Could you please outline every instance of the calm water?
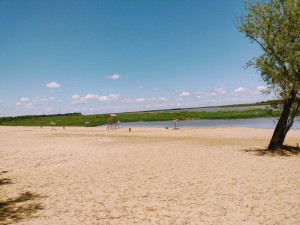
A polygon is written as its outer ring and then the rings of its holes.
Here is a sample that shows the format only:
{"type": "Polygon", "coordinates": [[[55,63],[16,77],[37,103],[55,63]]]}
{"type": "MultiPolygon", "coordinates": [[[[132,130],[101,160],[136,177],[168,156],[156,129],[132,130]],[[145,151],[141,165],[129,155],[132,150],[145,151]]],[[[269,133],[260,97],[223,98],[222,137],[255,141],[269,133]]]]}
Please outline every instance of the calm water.
{"type": "MultiPolygon", "coordinates": [[[[241,127],[254,128],[273,129],[275,128],[277,121],[275,118],[258,118],[256,119],[247,119],[225,120],[192,120],[182,121],[177,124],[178,129],[179,128],[189,128],[210,127],[241,127]]],[[[128,127],[126,128],[132,127],[130,128],[138,127],[161,128],[174,128],[174,123],[171,121],[161,121],[159,122],[138,122],[122,123],[121,122],[120,127],[128,127]]],[[[298,118],[298,120],[294,122],[292,129],[296,130],[300,130],[300,118],[298,118]]]]}

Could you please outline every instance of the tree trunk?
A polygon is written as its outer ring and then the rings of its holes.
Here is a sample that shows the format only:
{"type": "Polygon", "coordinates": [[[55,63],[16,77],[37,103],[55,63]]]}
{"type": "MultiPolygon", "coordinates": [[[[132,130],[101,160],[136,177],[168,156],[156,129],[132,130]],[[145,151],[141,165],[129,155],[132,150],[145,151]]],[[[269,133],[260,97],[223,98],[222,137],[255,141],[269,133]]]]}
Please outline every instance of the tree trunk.
{"type": "Polygon", "coordinates": [[[296,96],[296,92],[292,89],[290,93],[290,98],[289,98],[284,101],[283,110],[281,115],[279,119],[268,147],[269,150],[274,150],[279,147],[282,147],[287,133],[289,129],[292,126],[288,126],[288,120],[290,113],[291,108],[295,100],[296,96]]]}

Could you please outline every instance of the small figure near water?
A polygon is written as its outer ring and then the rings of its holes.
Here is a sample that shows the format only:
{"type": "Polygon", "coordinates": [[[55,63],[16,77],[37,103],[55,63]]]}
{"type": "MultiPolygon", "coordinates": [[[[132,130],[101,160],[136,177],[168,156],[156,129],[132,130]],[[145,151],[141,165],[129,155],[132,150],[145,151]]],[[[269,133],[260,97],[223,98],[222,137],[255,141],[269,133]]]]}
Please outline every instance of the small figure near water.
{"type": "Polygon", "coordinates": [[[177,119],[175,119],[173,120],[175,128],[173,129],[176,130],[180,128],[177,128],[177,125],[180,121],[177,119]]]}

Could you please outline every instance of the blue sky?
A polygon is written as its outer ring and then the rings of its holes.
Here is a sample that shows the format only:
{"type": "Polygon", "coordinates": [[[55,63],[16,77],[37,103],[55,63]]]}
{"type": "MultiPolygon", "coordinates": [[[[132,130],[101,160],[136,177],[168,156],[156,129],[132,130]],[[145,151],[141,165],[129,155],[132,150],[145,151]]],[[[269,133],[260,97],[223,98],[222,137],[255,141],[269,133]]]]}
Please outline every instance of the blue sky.
{"type": "Polygon", "coordinates": [[[186,1],[172,0],[51,0],[0,0],[0,116],[78,112],[89,114],[186,107],[193,107],[255,102],[268,99],[259,91],[264,90],[264,84],[260,79],[260,75],[252,69],[244,69],[245,62],[260,54],[260,49],[246,39],[236,29],[235,14],[245,14],[242,0],[214,0],[208,1],[190,0],[186,1]]]}

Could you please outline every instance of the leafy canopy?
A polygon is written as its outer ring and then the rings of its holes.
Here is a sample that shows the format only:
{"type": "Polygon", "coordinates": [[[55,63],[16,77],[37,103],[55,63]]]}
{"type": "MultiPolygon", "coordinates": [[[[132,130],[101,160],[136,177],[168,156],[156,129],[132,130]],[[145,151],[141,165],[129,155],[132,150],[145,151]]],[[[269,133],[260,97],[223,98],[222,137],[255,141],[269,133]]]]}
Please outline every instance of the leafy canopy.
{"type": "Polygon", "coordinates": [[[245,6],[249,13],[241,17],[239,29],[244,34],[253,42],[255,42],[261,47],[263,54],[249,62],[248,65],[254,67],[260,72],[263,79],[268,85],[269,88],[274,89],[281,99],[288,99],[292,90],[298,94],[300,91],[300,0],[272,0],[270,1],[246,1],[245,6]]]}

